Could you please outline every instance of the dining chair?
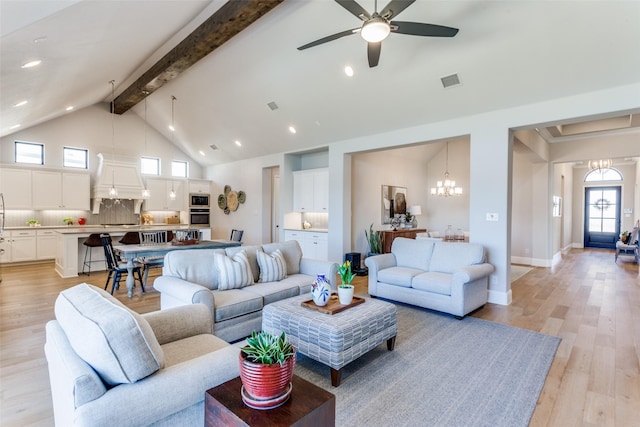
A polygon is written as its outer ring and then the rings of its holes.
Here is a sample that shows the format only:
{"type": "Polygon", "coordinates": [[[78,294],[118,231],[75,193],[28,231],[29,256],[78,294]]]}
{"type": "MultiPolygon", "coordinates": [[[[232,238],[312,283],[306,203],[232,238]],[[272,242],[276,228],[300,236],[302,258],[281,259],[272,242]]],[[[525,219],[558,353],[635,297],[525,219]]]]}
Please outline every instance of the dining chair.
{"type": "Polygon", "coordinates": [[[241,242],[243,235],[243,230],[232,229],[231,233],[230,240],[233,241],[241,242]]]}
{"type": "MultiPolygon", "coordinates": [[[[119,289],[119,283],[122,278],[123,274],[128,274],[128,270],[126,265],[123,266],[118,264],[118,259],[113,248],[112,240],[110,234],[104,232],[100,237],[104,251],[108,269],[108,274],[104,289],[107,290],[110,281],[112,281],[111,294],[113,295],[115,289],[119,289]]],[[[135,286],[135,280],[139,281],[143,292],[145,292],[145,288],[141,272],[142,266],[138,263],[134,263],[133,271],[134,283],[135,286]]]]}
{"type": "MultiPolygon", "coordinates": [[[[159,231],[140,231],[139,234],[140,246],[154,246],[168,243],[170,241],[168,231],[161,230],[159,231]]],[[[159,255],[157,256],[149,256],[138,259],[143,268],[143,279],[145,286],[147,282],[150,268],[162,268],[164,264],[164,255],[159,255]]]]}

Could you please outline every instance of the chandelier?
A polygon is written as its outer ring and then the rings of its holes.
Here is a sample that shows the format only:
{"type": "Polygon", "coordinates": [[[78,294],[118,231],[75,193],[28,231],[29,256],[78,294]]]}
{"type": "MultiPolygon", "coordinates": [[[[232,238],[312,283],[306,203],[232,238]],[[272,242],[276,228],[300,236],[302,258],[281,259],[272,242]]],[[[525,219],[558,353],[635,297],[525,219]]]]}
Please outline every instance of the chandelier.
{"type": "Polygon", "coordinates": [[[599,160],[590,160],[588,163],[588,168],[591,170],[596,170],[607,169],[611,168],[613,164],[612,159],[603,159],[599,160]]]}
{"type": "Polygon", "coordinates": [[[461,187],[457,187],[455,180],[451,180],[449,177],[448,166],[448,141],[446,147],[446,161],[444,177],[444,181],[437,181],[436,187],[431,187],[431,195],[436,195],[445,197],[462,195],[463,191],[461,187]]]}

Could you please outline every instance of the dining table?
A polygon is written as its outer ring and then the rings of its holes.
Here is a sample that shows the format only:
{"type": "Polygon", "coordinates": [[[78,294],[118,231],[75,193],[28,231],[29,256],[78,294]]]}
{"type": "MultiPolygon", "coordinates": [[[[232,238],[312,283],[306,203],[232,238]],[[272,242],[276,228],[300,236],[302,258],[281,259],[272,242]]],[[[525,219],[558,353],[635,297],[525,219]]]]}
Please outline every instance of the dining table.
{"type": "Polygon", "coordinates": [[[171,251],[178,250],[218,249],[240,246],[241,242],[226,240],[200,240],[195,243],[189,244],[177,244],[174,242],[148,245],[134,244],[113,244],[114,250],[119,257],[127,262],[127,269],[128,273],[126,281],[127,291],[129,299],[133,296],[134,279],[133,272],[135,261],[141,258],[163,256],[171,251]]]}

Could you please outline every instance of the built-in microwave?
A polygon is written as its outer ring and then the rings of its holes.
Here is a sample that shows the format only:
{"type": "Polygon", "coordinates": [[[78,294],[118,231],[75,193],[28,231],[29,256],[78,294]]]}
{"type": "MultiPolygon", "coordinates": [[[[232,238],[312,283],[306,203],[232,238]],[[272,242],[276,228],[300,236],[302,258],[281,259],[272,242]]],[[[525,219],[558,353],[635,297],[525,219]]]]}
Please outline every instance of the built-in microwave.
{"type": "Polygon", "coordinates": [[[193,193],[189,193],[189,204],[190,208],[199,208],[210,207],[210,194],[193,193]]]}

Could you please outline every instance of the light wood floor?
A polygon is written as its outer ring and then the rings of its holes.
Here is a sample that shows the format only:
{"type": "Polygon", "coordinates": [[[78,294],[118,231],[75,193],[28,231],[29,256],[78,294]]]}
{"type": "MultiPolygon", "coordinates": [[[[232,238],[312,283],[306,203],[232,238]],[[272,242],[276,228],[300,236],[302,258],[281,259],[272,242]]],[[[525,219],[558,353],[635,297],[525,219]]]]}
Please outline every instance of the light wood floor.
{"type": "MultiPolygon", "coordinates": [[[[637,265],[627,262],[614,263],[612,251],[573,249],[555,268],[537,268],[513,283],[513,303],[509,306],[487,305],[472,316],[562,337],[562,340],[532,419],[531,426],[640,426],[640,279],[637,265]]],[[[84,281],[100,286],[104,285],[105,275],[101,274],[61,280],[54,271],[52,263],[33,266],[1,267],[0,272],[3,280],[0,286],[0,426],[52,426],[53,420],[46,361],[43,351],[45,322],[54,318],[53,305],[59,291],[84,281]]],[[[133,309],[141,313],[159,309],[159,294],[149,285],[146,294],[141,296],[138,288],[133,299],[128,299],[123,287],[117,294],[118,298],[133,309]]],[[[366,292],[366,276],[356,278],[356,292],[366,292]]]]}

